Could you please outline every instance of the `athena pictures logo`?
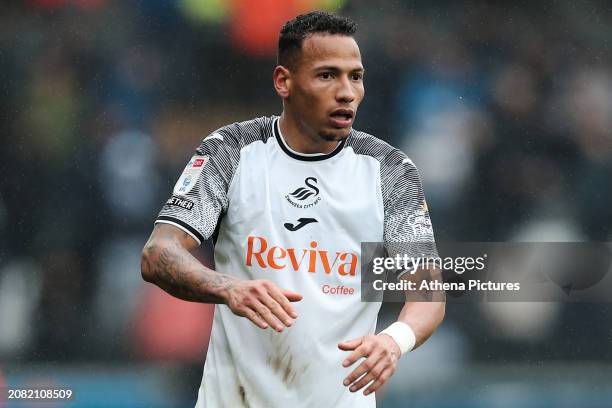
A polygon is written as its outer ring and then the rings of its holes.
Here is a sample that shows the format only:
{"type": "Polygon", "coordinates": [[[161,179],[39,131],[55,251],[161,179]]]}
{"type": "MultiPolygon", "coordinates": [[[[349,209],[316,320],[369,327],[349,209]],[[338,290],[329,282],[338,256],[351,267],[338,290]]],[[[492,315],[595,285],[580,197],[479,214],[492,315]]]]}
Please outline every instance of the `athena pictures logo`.
{"type": "Polygon", "coordinates": [[[299,187],[290,193],[285,195],[285,199],[292,205],[297,208],[309,208],[315,206],[320,202],[321,198],[319,195],[320,190],[317,185],[318,181],[316,177],[307,177],[304,181],[304,186],[299,187]]]}

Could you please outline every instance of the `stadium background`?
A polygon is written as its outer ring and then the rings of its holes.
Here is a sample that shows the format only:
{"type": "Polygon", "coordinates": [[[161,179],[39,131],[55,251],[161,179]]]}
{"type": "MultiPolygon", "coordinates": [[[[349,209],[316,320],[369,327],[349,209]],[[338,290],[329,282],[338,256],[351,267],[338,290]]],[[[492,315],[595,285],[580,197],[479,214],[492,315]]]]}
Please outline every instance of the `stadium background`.
{"type": "MultiPolygon", "coordinates": [[[[358,21],[360,44],[366,68],[366,96],[355,125],[404,149],[420,168],[437,239],[461,241],[609,241],[612,233],[612,11],[606,1],[488,2],[325,0],[182,0],[178,1],[33,0],[1,2],[0,10],[0,383],[13,387],[51,384],[75,389],[75,400],[59,407],[180,407],[193,405],[200,379],[210,325],[212,307],[178,301],[140,279],[139,254],[156,214],[200,138],[225,123],[281,112],[271,84],[276,36],[282,22],[301,11],[318,8],[340,11],[358,21]]],[[[609,304],[487,303],[449,307],[444,324],[426,345],[403,360],[397,373],[379,398],[381,407],[612,407],[612,309],[609,304]]],[[[396,310],[386,306],[380,324],[394,320],[396,310]]],[[[198,254],[205,263],[210,257],[209,245],[198,254]]]]}

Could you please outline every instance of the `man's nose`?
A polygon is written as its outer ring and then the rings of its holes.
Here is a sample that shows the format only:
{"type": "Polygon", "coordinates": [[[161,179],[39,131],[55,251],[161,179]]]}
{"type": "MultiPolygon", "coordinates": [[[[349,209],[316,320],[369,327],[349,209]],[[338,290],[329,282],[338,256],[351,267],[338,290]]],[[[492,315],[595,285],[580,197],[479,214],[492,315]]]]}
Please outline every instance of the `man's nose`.
{"type": "Polygon", "coordinates": [[[344,78],[340,80],[340,81],[336,95],[336,98],[339,102],[348,103],[352,102],[356,97],[356,93],[352,83],[349,78],[344,78]]]}

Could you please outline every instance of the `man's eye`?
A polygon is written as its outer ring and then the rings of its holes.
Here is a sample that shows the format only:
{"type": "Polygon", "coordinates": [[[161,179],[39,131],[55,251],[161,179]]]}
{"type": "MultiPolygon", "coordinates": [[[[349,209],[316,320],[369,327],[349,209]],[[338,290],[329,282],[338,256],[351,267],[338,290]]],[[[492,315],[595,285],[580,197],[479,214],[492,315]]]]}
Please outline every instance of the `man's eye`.
{"type": "Polygon", "coordinates": [[[328,72],[324,72],[319,75],[322,79],[330,79],[332,78],[332,74],[328,72]]]}
{"type": "Polygon", "coordinates": [[[354,73],[356,74],[352,74],[352,79],[356,81],[362,80],[363,79],[363,75],[358,73],[354,73]]]}

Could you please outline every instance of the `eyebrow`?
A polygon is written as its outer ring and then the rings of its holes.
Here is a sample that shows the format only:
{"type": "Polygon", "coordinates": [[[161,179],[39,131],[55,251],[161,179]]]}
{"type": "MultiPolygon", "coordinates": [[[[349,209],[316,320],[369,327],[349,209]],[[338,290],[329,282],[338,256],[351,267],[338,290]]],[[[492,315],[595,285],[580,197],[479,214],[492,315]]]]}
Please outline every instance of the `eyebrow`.
{"type": "MultiPolygon", "coordinates": [[[[320,67],[315,68],[315,71],[326,71],[339,72],[342,70],[336,66],[322,66],[320,67]]],[[[365,69],[362,67],[359,67],[351,69],[350,68],[349,72],[365,72],[365,69]]]]}

